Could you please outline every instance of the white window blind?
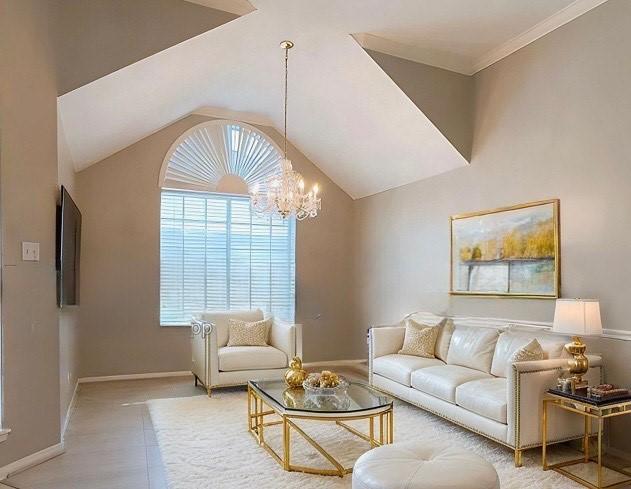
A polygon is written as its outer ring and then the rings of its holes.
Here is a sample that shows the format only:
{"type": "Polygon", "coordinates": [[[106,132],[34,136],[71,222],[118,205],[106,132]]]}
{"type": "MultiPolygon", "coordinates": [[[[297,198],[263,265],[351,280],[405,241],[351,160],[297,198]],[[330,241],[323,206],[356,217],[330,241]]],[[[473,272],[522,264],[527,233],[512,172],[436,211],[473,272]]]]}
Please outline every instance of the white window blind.
{"type": "Polygon", "coordinates": [[[221,310],[259,308],[284,320],[293,321],[295,308],[295,221],[278,217],[261,216],[251,210],[249,197],[181,191],[163,190],[161,195],[160,276],[160,321],[162,325],[176,325],[189,324],[192,314],[207,310],[221,310]]]}

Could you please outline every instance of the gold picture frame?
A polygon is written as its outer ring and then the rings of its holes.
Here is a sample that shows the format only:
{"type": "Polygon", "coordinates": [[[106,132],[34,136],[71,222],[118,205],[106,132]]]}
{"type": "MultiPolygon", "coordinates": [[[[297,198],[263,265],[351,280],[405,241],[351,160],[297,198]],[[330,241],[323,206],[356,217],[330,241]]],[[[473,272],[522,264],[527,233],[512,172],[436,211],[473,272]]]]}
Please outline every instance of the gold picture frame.
{"type": "Polygon", "coordinates": [[[557,299],[560,295],[561,281],[559,199],[549,199],[493,209],[450,216],[450,295],[499,297],[513,298],[557,299]]]}

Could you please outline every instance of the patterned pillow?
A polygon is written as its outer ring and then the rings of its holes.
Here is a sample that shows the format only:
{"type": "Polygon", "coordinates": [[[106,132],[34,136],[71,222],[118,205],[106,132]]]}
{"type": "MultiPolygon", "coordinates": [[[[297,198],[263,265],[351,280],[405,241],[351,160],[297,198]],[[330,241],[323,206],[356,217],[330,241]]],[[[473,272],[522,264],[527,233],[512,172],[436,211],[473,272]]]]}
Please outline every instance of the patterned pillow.
{"type": "Polygon", "coordinates": [[[418,356],[428,358],[435,358],[435,348],[436,342],[440,328],[426,325],[418,323],[409,319],[406,323],[406,327],[403,348],[397,353],[402,354],[418,356]]]}
{"type": "Polygon", "coordinates": [[[273,320],[269,319],[253,322],[248,322],[241,320],[229,319],[228,323],[229,329],[229,336],[227,346],[268,346],[267,340],[269,331],[273,320]]]}
{"type": "MultiPolygon", "coordinates": [[[[512,363],[530,361],[542,360],[546,357],[543,349],[537,339],[532,339],[529,343],[522,347],[516,350],[511,357],[510,361],[508,365],[508,370],[512,367],[512,363]]],[[[507,372],[508,377],[509,372],[507,372]]]]}

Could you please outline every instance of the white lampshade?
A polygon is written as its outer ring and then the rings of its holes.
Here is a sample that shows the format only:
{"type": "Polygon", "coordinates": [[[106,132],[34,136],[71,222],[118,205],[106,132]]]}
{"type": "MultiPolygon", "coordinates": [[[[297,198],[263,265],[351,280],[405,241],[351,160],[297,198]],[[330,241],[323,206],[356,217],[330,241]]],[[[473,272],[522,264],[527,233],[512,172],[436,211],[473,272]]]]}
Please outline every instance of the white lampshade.
{"type": "Polygon", "coordinates": [[[557,299],[556,304],[552,331],[556,333],[580,336],[602,335],[602,327],[599,303],[597,300],[587,299],[557,299]]]}

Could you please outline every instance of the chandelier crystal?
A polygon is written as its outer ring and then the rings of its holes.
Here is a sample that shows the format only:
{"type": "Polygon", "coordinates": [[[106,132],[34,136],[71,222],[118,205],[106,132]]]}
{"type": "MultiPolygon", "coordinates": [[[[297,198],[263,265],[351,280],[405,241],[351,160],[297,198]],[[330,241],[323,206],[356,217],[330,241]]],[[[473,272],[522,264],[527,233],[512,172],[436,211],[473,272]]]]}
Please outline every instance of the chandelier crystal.
{"type": "Polygon", "coordinates": [[[288,52],[294,45],[292,41],[282,41],[281,46],[285,51],[284,134],[284,157],[280,162],[280,174],[273,175],[265,183],[266,192],[259,192],[259,186],[255,185],[251,192],[251,198],[252,206],[256,212],[280,215],[284,219],[293,216],[300,220],[316,217],[321,207],[321,200],[318,196],[319,189],[316,182],[310,191],[305,192],[305,182],[301,174],[293,169],[292,163],[287,157],[287,121],[288,67],[288,52]]]}

